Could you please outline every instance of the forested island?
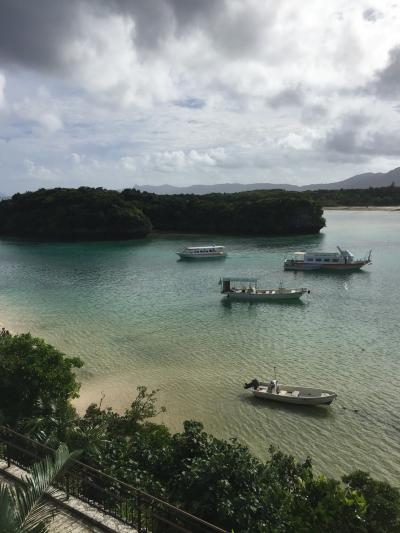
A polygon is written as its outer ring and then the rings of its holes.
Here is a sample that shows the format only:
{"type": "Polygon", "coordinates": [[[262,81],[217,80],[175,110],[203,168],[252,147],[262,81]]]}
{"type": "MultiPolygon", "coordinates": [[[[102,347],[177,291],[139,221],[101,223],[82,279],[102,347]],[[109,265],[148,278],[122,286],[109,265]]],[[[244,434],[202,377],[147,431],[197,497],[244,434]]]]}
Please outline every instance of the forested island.
{"type": "Polygon", "coordinates": [[[57,448],[61,442],[67,443],[70,450],[81,450],[80,460],[105,473],[163,499],[229,531],[260,533],[311,533],[326,532],[394,533],[400,531],[400,491],[386,482],[375,480],[367,472],[353,471],[339,480],[315,474],[309,456],[300,461],[272,447],[263,460],[252,455],[246,446],[236,440],[222,440],[204,432],[201,422],[185,421],[181,433],[172,434],[165,425],[156,423],[152,419],[160,410],[157,405],[156,392],[140,387],[129,408],[122,414],[95,404],[90,405],[83,416],[78,415],[71,402],[80,392],[74,370],[83,364],[78,358],[69,358],[42,339],[27,334],[13,335],[4,330],[0,334],[0,422],[52,448],[57,448]]]}
{"type": "Polygon", "coordinates": [[[127,189],[120,192],[98,188],[81,187],[77,189],[56,188],[16,194],[12,198],[0,201],[0,235],[17,237],[43,239],[129,239],[146,236],[152,231],[258,235],[309,234],[318,232],[325,224],[320,205],[312,199],[298,193],[279,191],[255,191],[243,193],[199,195],[159,195],[127,189]]]}
{"type": "Polygon", "coordinates": [[[400,206],[400,188],[393,184],[387,187],[363,189],[350,189],[291,192],[280,190],[262,190],[234,193],[160,195],[131,189],[120,191],[83,187],[77,189],[67,188],[43,189],[34,192],[18,193],[11,198],[0,201],[0,235],[25,238],[66,240],[129,239],[148,236],[151,232],[176,232],[244,235],[282,235],[318,233],[325,224],[322,207],[361,206],[400,206]]]}

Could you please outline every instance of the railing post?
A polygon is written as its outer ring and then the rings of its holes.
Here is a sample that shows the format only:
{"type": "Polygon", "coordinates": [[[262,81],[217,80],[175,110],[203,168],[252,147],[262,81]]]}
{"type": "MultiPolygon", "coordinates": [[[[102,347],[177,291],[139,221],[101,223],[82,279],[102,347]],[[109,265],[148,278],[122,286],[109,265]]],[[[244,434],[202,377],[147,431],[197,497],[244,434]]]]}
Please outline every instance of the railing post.
{"type": "Polygon", "coordinates": [[[142,526],[141,521],[141,498],[139,493],[137,496],[137,529],[139,533],[141,533],[142,526]]]}
{"type": "Polygon", "coordinates": [[[70,497],[70,477],[68,473],[66,473],[65,476],[65,489],[67,501],[70,497]]]}
{"type": "Polygon", "coordinates": [[[10,448],[10,447],[8,443],[6,445],[6,453],[7,463],[8,469],[11,465],[10,448]]]}

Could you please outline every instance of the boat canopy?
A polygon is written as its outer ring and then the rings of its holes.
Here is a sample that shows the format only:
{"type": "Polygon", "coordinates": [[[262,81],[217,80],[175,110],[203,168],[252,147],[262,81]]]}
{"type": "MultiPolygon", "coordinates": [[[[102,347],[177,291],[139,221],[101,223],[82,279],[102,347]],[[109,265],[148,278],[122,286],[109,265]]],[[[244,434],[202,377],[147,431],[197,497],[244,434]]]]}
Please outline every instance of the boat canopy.
{"type": "Polygon", "coordinates": [[[257,283],[258,279],[257,278],[245,277],[222,277],[220,280],[220,282],[224,282],[233,281],[251,283],[257,283]]]}
{"type": "Polygon", "coordinates": [[[184,249],[187,250],[200,250],[217,249],[224,249],[224,246],[218,245],[210,245],[208,246],[189,246],[184,249]]]}
{"type": "Polygon", "coordinates": [[[294,255],[294,260],[297,261],[304,261],[304,258],[306,254],[305,252],[295,252],[294,255]]]}

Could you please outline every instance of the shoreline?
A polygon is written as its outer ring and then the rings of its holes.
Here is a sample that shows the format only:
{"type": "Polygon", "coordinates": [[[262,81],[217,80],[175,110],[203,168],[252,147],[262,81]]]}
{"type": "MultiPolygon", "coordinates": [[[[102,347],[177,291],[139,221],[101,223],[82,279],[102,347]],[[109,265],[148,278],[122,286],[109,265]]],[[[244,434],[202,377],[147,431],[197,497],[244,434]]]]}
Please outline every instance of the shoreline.
{"type": "Polygon", "coordinates": [[[332,206],[330,207],[323,207],[324,212],[325,211],[330,210],[342,210],[347,211],[345,210],[360,211],[400,211],[400,206],[332,206]]]}

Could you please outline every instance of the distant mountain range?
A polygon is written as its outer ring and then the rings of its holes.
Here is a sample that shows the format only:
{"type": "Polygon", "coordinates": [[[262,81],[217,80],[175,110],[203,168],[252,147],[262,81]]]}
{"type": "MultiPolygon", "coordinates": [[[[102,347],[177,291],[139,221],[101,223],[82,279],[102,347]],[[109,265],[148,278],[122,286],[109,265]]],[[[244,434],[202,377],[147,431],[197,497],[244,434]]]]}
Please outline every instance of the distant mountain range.
{"type": "Polygon", "coordinates": [[[313,184],[301,186],[286,184],[258,183],[243,184],[239,183],[227,183],[211,185],[195,185],[184,187],[178,187],[166,184],[158,186],[146,185],[137,185],[136,188],[142,191],[153,192],[157,194],[197,194],[220,193],[230,193],[254,190],[277,189],[282,189],[290,191],[323,190],[354,189],[363,189],[371,187],[386,187],[393,183],[397,186],[400,186],[400,167],[398,167],[386,173],[374,173],[370,172],[357,175],[344,180],[327,183],[313,184]]]}

